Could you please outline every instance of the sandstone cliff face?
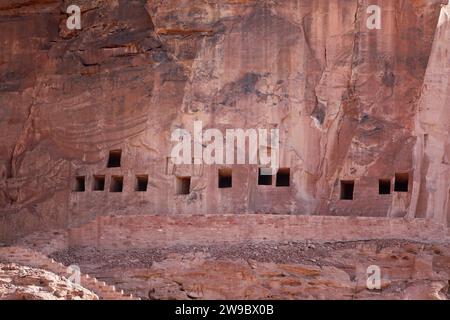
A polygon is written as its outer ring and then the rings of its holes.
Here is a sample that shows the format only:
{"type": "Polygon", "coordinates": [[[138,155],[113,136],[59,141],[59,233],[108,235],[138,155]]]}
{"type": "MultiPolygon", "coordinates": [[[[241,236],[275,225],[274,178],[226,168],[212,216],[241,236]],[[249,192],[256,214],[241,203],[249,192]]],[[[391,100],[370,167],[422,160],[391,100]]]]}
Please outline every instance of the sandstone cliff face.
{"type": "Polygon", "coordinates": [[[361,216],[426,217],[445,224],[449,216],[448,153],[448,112],[445,106],[447,70],[445,12],[438,23],[441,1],[414,0],[368,1],[364,0],[196,1],[96,1],[82,2],[82,31],[70,31],[65,28],[66,8],[73,1],[15,0],[0,4],[0,20],[2,39],[0,58],[0,239],[10,239],[35,230],[74,225],[90,220],[97,215],[137,213],[275,213],[361,216]],[[201,120],[206,128],[280,128],[281,167],[290,168],[290,188],[263,187],[257,185],[257,166],[233,166],[233,189],[217,189],[217,166],[172,166],[170,160],[170,134],[176,128],[192,129],[193,120],[201,120]],[[378,179],[393,179],[396,173],[409,174],[409,192],[378,195],[378,179]],[[366,26],[368,4],[379,4],[382,9],[382,30],[369,30],[366,26]],[[192,176],[190,195],[175,195],[175,176],[192,176]],[[355,181],[354,201],[340,201],[340,183],[343,179],[355,181]],[[106,168],[109,150],[122,149],[121,168],[106,168]],[[134,192],[136,175],[149,175],[148,192],[134,192]],[[124,190],[120,193],[108,192],[112,176],[124,177],[124,190]],[[95,176],[105,176],[105,192],[91,191],[95,176]],[[85,192],[72,192],[77,175],[85,177],[85,192]],[[417,103],[424,84],[422,99],[417,103]]]}
{"type": "Polygon", "coordinates": [[[410,210],[411,216],[415,213],[421,217],[433,219],[441,223],[450,225],[450,114],[448,105],[449,89],[449,64],[448,41],[450,34],[450,8],[448,4],[442,8],[427,71],[418,110],[416,116],[415,132],[417,139],[415,150],[415,166],[417,173],[416,182],[413,197],[413,204],[410,210]]]}

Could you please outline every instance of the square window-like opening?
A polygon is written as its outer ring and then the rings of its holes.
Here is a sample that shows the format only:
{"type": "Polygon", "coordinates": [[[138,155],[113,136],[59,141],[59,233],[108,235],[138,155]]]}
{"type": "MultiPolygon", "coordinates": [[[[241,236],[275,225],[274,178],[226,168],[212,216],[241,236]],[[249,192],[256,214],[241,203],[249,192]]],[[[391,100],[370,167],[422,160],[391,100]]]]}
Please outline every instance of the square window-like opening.
{"type": "Polygon", "coordinates": [[[341,181],[341,188],[340,199],[343,200],[353,200],[354,198],[354,181],[341,181]]]}
{"type": "Polygon", "coordinates": [[[288,168],[282,168],[278,170],[276,178],[276,186],[279,187],[289,187],[290,185],[290,169],[288,168]]]}
{"type": "Polygon", "coordinates": [[[93,191],[104,191],[105,187],[105,176],[101,175],[96,175],[94,176],[93,185],[93,191]]]}
{"type": "Polygon", "coordinates": [[[108,162],[107,166],[108,168],[121,167],[121,162],[122,150],[111,150],[109,154],[108,162]]]}
{"type": "Polygon", "coordinates": [[[177,177],[176,180],[176,193],[180,195],[186,195],[190,193],[191,177],[177,177]]]}
{"type": "Polygon", "coordinates": [[[391,180],[389,179],[380,179],[379,182],[379,194],[382,195],[387,195],[391,194],[391,180]]]}
{"type": "Polygon", "coordinates": [[[85,192],[85,176],[77,176],[75,179],[75,183],[73,191],[76,192],[85,192]]]}
{"type": "Polygon", "coordinates": [[[148,183],[148,175],[137,175],[136,178],[135,191],[141,192],[145,192],[147,191],[148,183]]]}
{"type": "Polygon", "coordinates": [[[218,187],[221,188],[232,188],[232,170],[230,169],[219,169],[218,176],[218,187]]]}
{"type": "Polygon", "coordinates": [[[110,192],[123,192],[123,177],[121,176],[112,176],[111,179],[110,192]]]}
{"type": "Polygon", "coordinates": [[[397,192],[408,192],[409,178],[409,174],[407,173],[398,173],[396,174],[395,175],[395,186],[394,190],[397,192]]]}
{"type": "Polygon", "coordinates": [[[267,186],[272,185],[272,177],[271,168],[259,168],[258,173],[258,185],[267,186]]]}

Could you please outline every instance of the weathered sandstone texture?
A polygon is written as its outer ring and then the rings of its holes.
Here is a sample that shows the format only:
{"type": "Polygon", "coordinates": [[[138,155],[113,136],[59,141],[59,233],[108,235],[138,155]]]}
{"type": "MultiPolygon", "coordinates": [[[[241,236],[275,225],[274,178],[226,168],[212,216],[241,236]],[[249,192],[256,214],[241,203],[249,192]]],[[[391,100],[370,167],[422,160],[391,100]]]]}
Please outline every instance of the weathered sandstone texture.
{"type": "MultiPolygon", "coordinates": [[[[128,248],[143,248],[160,247],[184,244],[188,245],[218,243],[237,243],[249,241],[303,241],[307,240],[326,241],[350,241],[380,239],[403,239],[413,241],[417,240],[432,242],[450,243],[450,235],[447,228],[423,220],[411,221],[405,221],[401,219],[375,218],[323,217],[268,215],[216,215],[212,216],[185,215],[181,216],[134,216],[100,217],[92,222],[76,228],[71,228],[64,234],[59,235],[59,240],[50,247],[54,248],[86,246],[101,248],[115,248],[124,250],[128,248]]],[[[39,237],[32,237],[30,242],[24,239],[25,244],[39,245],[39,237]]],[[[45,234],[42,243],[47,244],[49,235],[45,234]]]]}
{"type": "Polygon", "coordinates": [[[448,12],[440,0],[367,1],[363,0],[197,1],[82,1],[82,30],[69,31],[66,27],[66,7],[75,1],[13,0],[0,3],[0,21],[2,37],[0,64],[0,238],[6,241],[34,231],[76,225],[87,222],[99,215],[122,214],[225,214],[270,213],[274,214],[425,218],[447,225],[450,214],[448,163],[449,146],[448,107],[448,12]],[[218,165],[172,165],[170,134],[176,127],[192,130],[193,120],[201,120],[205,128],[280,128],[281,167],[290,169],[290,187],[258,186],[256,165],[232,165],[233,188],[218,189],[218,165]],[[368,4],[379,4],[382,10],[382,29],[369,30],[366,25],[368,4]],[[192,177],[188,195],[177,195],[176,176],[192,177]],[[110,150],[122,150],[120,167],[106,168],[110,150]],[[353,200],[341,200],[343,181],[354,181],[353,200]],[[136,176],[149,175],[147,192],[135,192],[136,176]],[[379,195],[379,179],[386,179],[391,186],[391,194],[379,195]],[[114,178],[123,177],[123,192],[109,192],[114,178]],[[407,192],[394,192],[394,183],[405,180],[407,192]],[[104,191],[94,191],[97,177],[104,179],[104,191]],[[84,179],[84,192],[77,192],[77,177],[84,179]]]}
{"type": "MultiPolygon", "coordinates": [[[[85,276],[86,286],[101,299],[142,298],[159,299],[266,298],[321,299],[334,298],[357,299],[445,299],[449,297],[450,143],[450,6],[442,0],[145,0],[0,0],[0,259],[63,274],[67,267],[49,259],[49,255],[69,266],[72,262],[106,282],[85,276]],[[258,182],[259,165],[176,165],[171,155],[173,130],[184,129],[193,132],[194,121],[201,121],[205,129],[280,129],[280,182],[275,173],[270,184],[258,182]],[[364,287],[367,265],[382,266],[383,289],[372,293],[364,287]],[[67,7],[73,3],[81,6],[81,30],[66,29],[67,7]],[[368,29],[369,4],[381,7],[381,29],[368,29]],[[232,187],[219,188],[223,171],[232,187]]],[[[31,280],[49,276],[27,268],[31,280]]],[[[28,288],[17,290],[28,296],[28,288]]]]}
{"type": "Polygon", "coordinates": [[[137,300],[133,295],[127,294],[104,282],[81,271],[79,265],[70,265],[66,266],[50,258],[37,250],[24,247],[12,246],[7,247],[0,247],[0,267],[3,263],[8,263],[0,274],[3,278],[0,277],[0,293],[5,295],[1,298],[18,300],[36,298],[48,300],[52,300],[61,298],[70,299],[75,298],[84,299],[131,300],[137,300]],[[49,286],[51,280],[48,276],[57,282],[49,286]]]}
{"type": "Polygon", "coordinates": [[[448,245],[428,244],[413,242],[381,240],[331,243],[327,242],[276,242],[260,243],[248,242],[232,245],[226,244],[164,247],[155,249],[94,249],[90,247],[81,247],[55,252],[52,256],[68,265],[72,263],[78,263],[82,269],[105,281],[145,299],[326,299],[434,299],[445,300],[450,298],[449,284],[450,272],[450,253],[448,245]],[[367,268],[371,265],[381,266],[381,290],[368,290],[366,285],[367,277],[367,268]]]}
{"type": "Polygon", "coordinates": [[[67,283],[67,279],[62,278],[55,274],[47,271],[14,264],[4,264],[0,263],[0,300],[97,300],[98,298],[95,294],[78,285],[67,283]]]}
{"type": "MultiPolygon", "coordinates": [[[[19,244],[23,247],[30,247],[26,251],[39,251],[68,266],[74,264],[78,265],[82,272],[86,272],[126,293],[145,299],[449,299],[450,259],[450,235],[447,228],[424,219],[411,220],[382,218],[276,215],[178,215],[174,216],[128,215],[122,216],[98,217],[92,222],[71,229],[35,233],[21,240],[19,244]],[[367,290],[367,267],[374,265],[381,269],[382,290],[367,290]]],[[[11,261],[18,259],[12,256],[11,261]]]]}

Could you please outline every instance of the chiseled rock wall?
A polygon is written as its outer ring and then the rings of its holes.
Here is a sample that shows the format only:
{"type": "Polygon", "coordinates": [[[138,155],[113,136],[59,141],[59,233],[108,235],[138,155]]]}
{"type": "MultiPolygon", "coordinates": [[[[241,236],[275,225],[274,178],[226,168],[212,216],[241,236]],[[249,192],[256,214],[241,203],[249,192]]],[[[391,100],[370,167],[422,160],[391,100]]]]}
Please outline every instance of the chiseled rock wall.
{"type": "MultiPolygon", "coordinates": [[[[385,1],[345,0],[215,1],[88,1],[82,3],[82,31],[71,32],[65,28],[65,8],[74,1],[32,0],[14,0],[0,5],[0,23],[2,30],[0,65],[0,239],[9,239],[38,230],[75,225],[92,220],[97,215],[120,214],[124,212],[169,214],[178,213],[263,213],[339,215],[383,217],[424,216],[444,221],[444,209],[434,209],[447,203],[448,188],[439,165],[425,155],[447,154],[448,130],[445,120],[449,113],[443,110],[437,122],[425,120],[435,112],[417,112],[417,102],[420,96],[433,41],[446,32],[442,25],[437,29],[441,0],[395,0],[385,1]],[[194,120],[202,120],[206,128],[279,128],[281,133],[281,166],[291,168],[291,184],[289,188],[261,187],[256,185],[256,166],[233,166],[233,189],[217,189],[217,166],[171,167],[167,164],[171,149],[170,134],[176,128],[191,129],[194,120]],[[378,178],[392,178],[396,172],[409,172],[411,192],[378,196],[378,178]],[[367,6],[378,3],[382,9],[382,30],[367,30],[367,6]],[[424,148],[422,161],[417,161],[416,124],[421,124],[433,145],[424,148]],[[355,201],[339,201],[339,180],[355,180],[355,201]],[[175,195],[175,175],[192,175],[191,195],[175,195]],[[108,151],[122,148],[122,167],[106,169],[108,151]],[[149,190],[143,194],[134,192],[135,174],[149,174],[149,190]],[[124,192],[111,194],[108,190],[112,174],[124,176],[124,192]],[[94,193],[91,189],[93,175],[106,175],[106,191],[94,193]],[[76,175],[86,176],[86,192],[71,193],[76,175]],[[441,128],[428,131],[426,123],[441,128]]],[[[435,42],[432,66],[442,72],[439,47],[435,42]]],[[[427,80],[435,73],[429,69],[427,80]]]]}
{"type": "MultiPolygon", "coordinates": [[[[80,227],[69,229],[65,236],[65,241],[58,240],[65,246],[48,245],[53,250],[81,246],[110,249],[149,248],[164,246],[224,243],[235,243],[249,241],[259,242],[272,241],[302,241],[309,240],[338,242],[343,241],[353,241],[375,239],[402,239],[412,241],[424,241],[445,242],[450,240],[450,229],[423,219],[411,220],[380,218],[295,216],[281,215],[189,215],[169,216],[135,215],[129,216],[99,217],[95,220],[80,227]]],[[[26,242],[40,244],[35,238],[28,238],[26,242]]],[[[40,238],[48,239],[49,235],[43,234],[40,238]]],[[[42,244],[49,243],[44,240],[42,244]]]]}

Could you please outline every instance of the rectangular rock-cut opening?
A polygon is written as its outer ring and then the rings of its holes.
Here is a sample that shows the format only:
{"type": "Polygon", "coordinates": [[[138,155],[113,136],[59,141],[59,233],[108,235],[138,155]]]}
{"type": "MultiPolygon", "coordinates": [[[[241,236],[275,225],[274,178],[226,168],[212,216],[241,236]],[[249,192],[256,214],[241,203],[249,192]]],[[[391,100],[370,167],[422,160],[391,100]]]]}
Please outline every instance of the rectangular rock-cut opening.
{"type": "Polygon", "coordinates": [[[382,195],[390,195],[391,193],[391,180],[389,179],[380,179],[379,182],[379,194],[382,195]]]}
{"type": "Polygon", "coordinates": [[[176,180],[176,193],[179,195],[186,195],[190,193],[191,177],[177,177],[176,180]]]}
{"type": "Polygon", "coordinates": [[[103,175],[94,175],[93,188],[92,190],[95,191],[104,191],[105,187],[105,176],[103,175]]]}
{"type": "Polygon", "coordinates": [[[112,176],[111,179],[110,192],[113,192],[118,193],[123,192],[123,177],[121,176],[112,176]]]}
{"type": "Polygon", "coordinates": [[[109,153],[109,155],[107,167],[110,168],[121,167],[121,162],[122,150],[111,150],[109,153]]]}
{"type": "Polygon", "coordinates": [[[218,174],[218,187],[221,188],[232,188],[232,170],[230,169],[219,169],[218,174]]]}
{"type": "Polygon", "coordinates": [[[276,180],[276,186],[279,187],[289,187],[290,185],[290,169],[288,168],[280,168],[277,173],[276,180]]]}
{"type": "Polygon", "coordinates": [[[85,176],[77,176],[75,179],[75,183],[73,191],[76,192],[85,192],[85,176]]]}
{"type": "Polygon", "coordinates": [[[258,173],[258,185],[264,186],[268,186],[272,185],[272,181],[271,168],[259,168],[258,173]]]}
{"type": "Polygon", "coordinates": [[[395,192],[408,192],[409,180],[409,173],[396,173],[395,176],[395,189],[394,187],[395,192]]]}
{"type": "Polygon", "coordinates": [[[340,199],[343,200],[353,200],[354,198],[354,181],[341,181],[340,199]]]}
{"type": "Polygon", "coordinates": [[[135,191],[140,192],[146,192],[148,187],[148,175],[136,175],[135,191]]]}

